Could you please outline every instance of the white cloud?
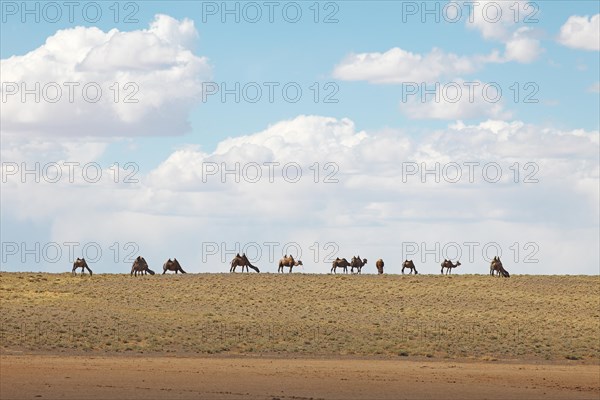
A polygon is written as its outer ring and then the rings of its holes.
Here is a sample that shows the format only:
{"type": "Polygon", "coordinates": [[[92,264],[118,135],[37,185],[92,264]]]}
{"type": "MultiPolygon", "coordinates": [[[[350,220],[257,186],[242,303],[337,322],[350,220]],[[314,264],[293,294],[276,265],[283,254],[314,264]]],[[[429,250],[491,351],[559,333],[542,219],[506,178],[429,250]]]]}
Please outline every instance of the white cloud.
{"type": "Polygon", "coordinates": [[[478,30],[484,39],[501,42],[505,45],[505,51],[498,61],[503,62],[515,61],[521,63],[530,63],[536,60],[544,51],[539,41],[536,37],[537,33],[530,25],[521,26],[528,21],[539,19],[539,7],[535,3],[524,0],[506,1],[482,0],[472,6],[470,15],[466,23],[468,28],[478,30]]]}
{"type": "Polygon", "coordinates": [[[429,82],[471,73],[480,68],[481,64],[485,61],[485,57],[463,57],[434,48],[428,53],[423,55],[410,52],[397,47],[384,52],[350,54],[339,64],[334,69],[333,76],[338,79],[347,80],[364,80],[373,83],[429,82]]]}
{"type": "Polygon", "coordinates": [[[560,33],[558,37],[558,42],[570,48],[594,51],[600,51],[600,14],[597,14],[591,17],[587,16],[578,16],[576,15],[569,17],[567,21],[561,26],[560,33]]]}
{"type": "MultiPolygon", "coordinates": [[[[515,122],[492,120],[473,125],[457,122],[443,129],[418,134],[396,130],[369,132],[359,130],[350,119],[303,115],[273,124],[262,131],[224,140],[210,153],[192,146],[178,149],[147,175],[140,176],[140,184],[115,184],[108,179],[97,184],[21,184],[13,182],[3,186],[3,216],[30,220],[43,227],[36,232],[51,232],[45,240],[114,243],[135,242],[153,267],[176,255],[192,272],[227,271],[228,254],[218,254],[202,261],[202,243],[213,242],[235,250],[235,244],[258,243],[265,253],[264,242],[298,242],[302,246],[306,272],[326,272],[329,265],[322,260],[330,250],[323,247],[331,241],[339,246],[338,255],[348,257],[357,252],[370,260],[396,257],[405,242],[426,242],[431,249],[436,243],[499,242],[508,261],[513,257],[509,246],[534,242],[539,248],[537,264],[523,264],[522,252],[518,263],[510,260],[510,273],[597,273],[598,254],[583,250],[597,245],[599,209],[599,131],[567,131],[515,122]],[[243,179],[237,184],[231,174],[225,184],[219,174],[209,176],[203,183],[202,166],[205,162],[226,163],[231,170],[235,164],[279,162],[273,183],[269,182],[267,167],[263,168],[263,178],[256,184],[243,179]],[[459,183],[449,183],[444,172],[438,184],[430,173],[427,182],[422,184],[422,174],[403,176],[403,163],[427,163],[428,169],[454,162],[462,166],[463,177],[459,183]],[[296,183],[287,182],[282,175],[283,164],[296,161],[302,168],[302,179],[296,183]],[[483,166],[493,162],[501,167],[502,177],[496,184],[483,180],[483,166]],[[323,183],[325,162],[334,162],[338,169],[335,175],[338,183],[323,183]],[[469,183],[466,162],[478,162],[473,183],[469,183]],[[320,252],[317,262],[310,247],[317,241],[320,252]],[[320,177],[315,183],[313,165],[319,162],[320,177]],[[537,178],[539,183],[523,183],[526,178],[537,178]],[[565,247],[573,251],[556,251],[565,247]]],[[[488,266],[483,260],[480,246],[473,262],[464,262],[461,272],[485,273],[488,266]]],[[[97,265],[98,270],[127,271],[129,264],[114,264],[109,249],[107,259],[97,265]]],[[[438,274],[438,264],[429,258],[418,271],[438,274]]],[[[275,264],[264,255],[257,264],[265,271],[276,272],[275,264]]],[[[4,225],[6,241],[12,241],[13,232],[4,225]]],[[[51,270],[65,270],[65,264],[48,266],[51,270]]],[[[400,271],[391,262],[389,272],[400,271]]]]}
{"type": "Polygon", "coordinates": [[[201,83],[210,77],[211,69],[206,58],[193,55],[189,47],[198,35],[192,21],[187,19],[180,21],[165,15],[157,15],[147,30],[121,31],[114,29],[106,32],[94,27],[78,27],[58,31],[47,39],[45,44],[25,55],[13,56],[1,61],[4,97],[2,119],[3,135],[36,137],[93,136],[112,137],[166,134],[177,135],[189,129],[187,119],[189,110],[201,93],[201,83]],[[22,83],[28,89],[34,89],[39,82],[40,101],[36,102],[31,94],[22,99],[22,83]],[[11,82],[17,83],[18,93],[9,96],[8,90],[16,90],[11,82]],[[93,85],[87,92],[88,100],[84,96],[84,85],[93,85]],[[101,94],[96,96],[95,84],[101,87],[101,94]],[[70,86],[73,91],[73,99],[69,99],[70,86]]]}
{"type": "Polygon", "coordinates": [[[516,61],[522,63],[530,63],[536,60],[543,51],[538,40],[531,36],[532,31],[531,28],[521,27],[515,31],[505,45],[505,52],[504,56],[507,61],[516,61]]]}

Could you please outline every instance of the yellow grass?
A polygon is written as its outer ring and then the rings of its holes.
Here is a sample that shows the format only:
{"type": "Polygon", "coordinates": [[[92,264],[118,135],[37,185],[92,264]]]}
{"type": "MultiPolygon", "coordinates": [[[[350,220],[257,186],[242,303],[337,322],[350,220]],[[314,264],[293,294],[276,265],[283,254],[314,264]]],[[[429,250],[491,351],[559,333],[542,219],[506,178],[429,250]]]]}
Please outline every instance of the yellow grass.
{"type": "Polygon", "coordinates": [[[484,360],[509,359],[578,360],[597,363],[600,359],[600,276],[515,276],[508,279],[475,275],[429,276],[365,275],[361,276],[285,274],[198,274],[133,277],[122,275],[73,276],[61,274],[2,273],[0,277],[0,347],[3,351],[123,353],[230,354],[244,353],[318,356],[349,355],[354,356],[472,358],[484,360]]]}

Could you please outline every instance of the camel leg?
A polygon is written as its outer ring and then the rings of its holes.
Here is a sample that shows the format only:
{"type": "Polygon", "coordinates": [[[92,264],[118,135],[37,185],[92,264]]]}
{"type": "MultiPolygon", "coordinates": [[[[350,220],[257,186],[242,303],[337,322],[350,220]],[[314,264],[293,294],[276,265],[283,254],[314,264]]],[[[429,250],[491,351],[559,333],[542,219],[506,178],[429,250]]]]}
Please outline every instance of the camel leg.
{"type": "Polygon", "coordinates": [[[178,270],[175,270],[175,273],[178,274],[178,270]]]}

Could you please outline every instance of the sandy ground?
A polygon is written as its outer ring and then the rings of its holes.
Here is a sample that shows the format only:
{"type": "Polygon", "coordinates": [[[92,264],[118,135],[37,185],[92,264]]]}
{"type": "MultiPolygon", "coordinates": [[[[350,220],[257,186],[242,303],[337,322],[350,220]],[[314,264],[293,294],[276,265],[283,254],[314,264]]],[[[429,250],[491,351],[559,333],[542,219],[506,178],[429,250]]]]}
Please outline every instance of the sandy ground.
{"type": "Polygon", "coordinates": [[[0,399],[7,399],[265,399],[456,399],[600,399],[600,365],[532,364],[488,362],[419,361],[360,359],[207,358],[157,357],[100,357],[25,355],[2,355],[0,359],[0,399]]]}

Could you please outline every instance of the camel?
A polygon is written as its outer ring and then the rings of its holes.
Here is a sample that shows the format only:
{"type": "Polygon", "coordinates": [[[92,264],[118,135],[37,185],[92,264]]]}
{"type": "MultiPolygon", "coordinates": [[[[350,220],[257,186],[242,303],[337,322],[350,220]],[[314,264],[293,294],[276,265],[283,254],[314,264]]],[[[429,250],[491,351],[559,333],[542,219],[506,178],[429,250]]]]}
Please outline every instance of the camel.
{"type": "Polygon", "coordinates": [[[336,269],[339,268],[343,268],[345,274],[346,272],[347,274],[347,269],[350,264],[345,258],[339,259],[341,258],[337,257],[336,260],[333,261],[331,270],[330,272],[336,273],[336,269]]]}
{"type": "Polygon", "coordinates": [[[418,272],[412,260],[405,260],[403,264],[402,265],[402,274],[404,274],[404,269],[406,268],[410,269],[410,273],[408,274],[412,274],[414,270],[414,274],[418,274],[418,272]]]}
{"type": "Polygon", "coordinates": [[[184,271],[179,263],[175,257],[173,261],[170,258],[164,263],[163,268],[163,274],[164,274],[168,271],[173,271],[177,274],[179,271],[183,274],[187,273],[184,271]]]}
{"type": "Polygon", "coordinates": [[[379,275],[384,273],[384,261],[382,259],[378,259],[376,262],[376,267],[379,275]]]}
{"type": "Polygon", "coordinates": [[[497,272],[497,276],[510,277],[510,274],[504,269],[499,257],[495,256],[490,265],[490,275],[494,276],[495,272],[497,272]]]}
{"type": "Polygon", "coordinates": [[[361,274],[362,267],[366,264],[367,264],[367,260],[366,258],[361,260],[360,256],[356,257],[353,257],[350,262],[351,268],[351,273],[354,273],[354,268],[356,268],[358,274],[361,274]]]}
{"type": "Polygon", "coordinates": [[[278,272],[279,272],[283,273],[284,267],[289,267],[289,273],[292,273],[292,270],[294,266],[299,266],[303,265],[303,264],[301,260],[294,260],[292,255],[288,256],[284,254],[284,258],[280,259],[279,263],[278,272]]]}
{"type": "Polygon", "coordinates": [[[242,268],[242,272],[244,272],[244,267],[246,267],[246,272],[250,272],[249,271],[248,267],[253,269],[254,270],[258,273],[260,272],[258,268],[252,265],[245,254],[245,252],[241,257],[238,252],[231,262],[230,272],[235,272],[237,266],[241,266],[242,268]]]}
{"type": "Polygon", "coordinates": [[[146,274],[146,272],[152,275],[156,274],[155,273],[154,271],[150,270],[146,261],[143,257],[139,256],[134,260],[131,271],[130,275],[138,276],[137,275],[138,271],[139,272],[141,276],[146,274]]]}
{"type": "Polygon", "coordinates": [[[441,264],[441,273],[444,274],[444,268],[446,268],[447,269],[446,274],[451,274],[451,270],[461,265],[460,261],[456,261],[458,262],[455,264],[453,264],[451,260],[447,260],[445,259],[441,264]]]}
{"type": "Polygon", "coordinates": [[[92,271],[88,266],[84,258],[77,258],[75,262],[73,263],[72,274],[77,274],[76,271],[79,268],[81,268],[81,275],[85,275],[85,269],[87,269],[91,277],[92,275],[92,271]]]}

